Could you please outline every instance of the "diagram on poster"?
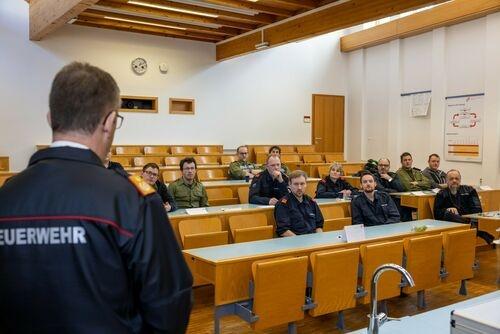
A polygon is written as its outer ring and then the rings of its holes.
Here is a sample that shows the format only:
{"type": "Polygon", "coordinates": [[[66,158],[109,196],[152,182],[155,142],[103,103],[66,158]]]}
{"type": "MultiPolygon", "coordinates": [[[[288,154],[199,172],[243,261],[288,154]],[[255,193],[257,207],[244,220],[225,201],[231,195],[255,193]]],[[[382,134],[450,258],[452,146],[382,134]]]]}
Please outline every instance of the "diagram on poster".
{"type": "Polygon", "coordinates": [[[482,162],[483,130],[483,110],[484,94],[474,94],[465,96],[449,97],[446,98],[445,129],[445,160],[459,161],[482,162]]]}

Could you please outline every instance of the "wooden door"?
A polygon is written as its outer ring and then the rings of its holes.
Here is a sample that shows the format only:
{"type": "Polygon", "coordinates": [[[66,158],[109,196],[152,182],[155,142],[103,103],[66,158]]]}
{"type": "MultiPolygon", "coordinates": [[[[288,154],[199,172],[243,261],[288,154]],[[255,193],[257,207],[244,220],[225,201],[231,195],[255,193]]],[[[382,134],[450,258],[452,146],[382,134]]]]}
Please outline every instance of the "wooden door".
{"type": "Polygon", "coordinates": [[[344,152],[344,96],[328,95],[313,94],[312,113],[312,144],[315,145],[316,152],[344,152]]]}

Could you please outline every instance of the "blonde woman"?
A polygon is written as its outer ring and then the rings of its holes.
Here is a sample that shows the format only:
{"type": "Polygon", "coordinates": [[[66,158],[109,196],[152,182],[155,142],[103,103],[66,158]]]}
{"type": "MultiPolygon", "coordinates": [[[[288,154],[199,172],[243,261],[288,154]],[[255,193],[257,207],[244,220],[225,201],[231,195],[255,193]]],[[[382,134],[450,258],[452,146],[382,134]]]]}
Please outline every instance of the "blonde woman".
{"type": "Polygon", "coordinates": [[[316,193],[316,198],[337,198],[348,197],[352,195],[353,193],[357,193],[357,189],[341,178],[345,175],[341,164],[337,163],[333,163],[330,167],[328,176],[318,182],[316,193]]]}

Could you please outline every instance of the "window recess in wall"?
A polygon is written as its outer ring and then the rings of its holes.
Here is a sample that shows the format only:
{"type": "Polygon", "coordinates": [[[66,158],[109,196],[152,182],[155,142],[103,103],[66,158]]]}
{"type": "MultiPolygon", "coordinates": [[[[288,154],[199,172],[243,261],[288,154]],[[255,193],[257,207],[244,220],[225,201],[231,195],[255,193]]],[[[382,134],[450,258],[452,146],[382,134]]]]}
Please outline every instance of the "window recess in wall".
{"type": "Polygon", "coordinates": [[[121,96],[121,105],[120,112],[133,112],[154,113],[158,113],[158,97],[130,96],[121,96]]]}
{"type": "Polygon", "coordinates": [[[193,99],[175,98],[170,98],[169,103],[169,113],[172,114],[179,114],[194,115],[195,111],[195,100],[193,99]]]}

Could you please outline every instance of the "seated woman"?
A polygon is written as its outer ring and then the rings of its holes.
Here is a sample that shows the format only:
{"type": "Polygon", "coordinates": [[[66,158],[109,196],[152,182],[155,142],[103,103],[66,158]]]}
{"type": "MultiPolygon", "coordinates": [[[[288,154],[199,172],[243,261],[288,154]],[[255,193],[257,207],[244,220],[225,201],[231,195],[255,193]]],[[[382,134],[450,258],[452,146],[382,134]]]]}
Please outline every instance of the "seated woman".
{"type": "MultiPolygon", "coordinates": [[[[276,156],[281,159],[281,148],[278,146],[272,146],[269,150],[268,152],[270,156],[276,156]]],[[[281,164],[281,172],[288,176],[289,174],[290,176],[290,170],[285,164],[281,164]]]]}
{"type": "Polygon", "coordinates": [[[344,175],[344,172],[341,164],[337,163],[333,163],[329,170],[329,175],[323,179],[319,181],[317,186],[316,193],[316,198],[341,198],[345,196],[349,197],[358,192],[358,190],[340,177],[344,175]]]}

